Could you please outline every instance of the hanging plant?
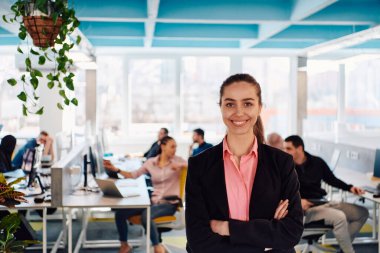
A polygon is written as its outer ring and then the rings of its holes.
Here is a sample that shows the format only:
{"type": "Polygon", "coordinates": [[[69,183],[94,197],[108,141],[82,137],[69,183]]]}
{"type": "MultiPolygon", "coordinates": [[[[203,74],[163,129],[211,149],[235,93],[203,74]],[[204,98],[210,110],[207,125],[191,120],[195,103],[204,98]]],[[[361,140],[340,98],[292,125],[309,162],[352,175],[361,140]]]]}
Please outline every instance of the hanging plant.
{"type": "MultiPolygon", "coordinates": [[[[17,0],[11,7],[11,14],[2,16],[5,23],[19,23],[19,29],[18,37],[23,41],[27,42],[28,49],[25,53],[19,45],[16,51],[25,56],[25,72],[18,79],[13,78],[6,80],[12,86],[21,85],[22,91],[16,96],[23,102],[23,113],[26,117],[29,113],[36,114],[43,114],[44,107],[38,105],[38,90],[41,80],[45,79],[49,89],[56,89],[58,93],[62,98],[64,104],[68,106],[71,104],[78,106],[78,100],[74,97],[69,98],[66,90],[74,91],[74,73],[70,70],[73,64],[73,60],[69,58],[68,54],[75,44],[80,45],[81,37],[77,36],[75,41],[71,41],[70,36],[79,25],[79,22],[75,15],[75,10],[68,7],[67,0],[17,0]],[[52,68],[46,73],[42,73],[38,68],[42,66],[51,61],[52,68]],[[29,45],[28,33],[33,40],[33,46],[29,45]]],[[[64,106],[62,103],[57,103],[57,107],[62,110],[64,106]]]]}

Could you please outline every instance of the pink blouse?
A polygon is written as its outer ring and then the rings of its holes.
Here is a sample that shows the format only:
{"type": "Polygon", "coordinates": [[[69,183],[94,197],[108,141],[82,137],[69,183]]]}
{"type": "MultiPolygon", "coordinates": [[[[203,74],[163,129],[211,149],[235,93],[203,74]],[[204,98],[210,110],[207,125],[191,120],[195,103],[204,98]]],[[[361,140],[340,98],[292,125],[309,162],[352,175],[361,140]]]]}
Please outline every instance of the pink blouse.
{"type": "Polygon", "coordinates": [[[187,162],[182,158],[178,156],[174,156],[165,166],[161,168],[158,166],[159,160],[160,155],[149,159],[143,164],[141,168],[132,172],[132,177],[137,178],[143,174],[150,173],[153,185],[154,190],[151,199],[153,204],[156,204],[163,196],[174,195],[180,196],[180,189],[179,180],[181,169],[187,166],[187,162]],[[173,170],[173,164],[177,168],[173,170]]]}
{"type": "Polygon", "coordinates": [[[253,185],[258,163],[258,155],[257,151],[258,147],[256,139],[251,150],[248,154],[242,156],[240,160],[240,168],[238,165],[233,155],[228,146],[227,139],[224,137],[223,144],[223,154],[225,178],[230,218],[235,220],[248,221],[249,219],[249,207],[253,185]]]}

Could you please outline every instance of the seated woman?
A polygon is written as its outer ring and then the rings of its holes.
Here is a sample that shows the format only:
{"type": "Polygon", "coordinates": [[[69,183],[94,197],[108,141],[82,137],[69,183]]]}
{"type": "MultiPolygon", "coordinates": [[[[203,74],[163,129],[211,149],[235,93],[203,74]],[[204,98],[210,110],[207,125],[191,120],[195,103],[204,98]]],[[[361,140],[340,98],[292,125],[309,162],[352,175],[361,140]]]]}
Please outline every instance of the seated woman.
{"type": "MultiPolygon", "coordinates": [[[[175,155],[176,151],[176,142],[171,136],[165,136],[160,143],[160,151],[158,156],[149,159],[144,163],[140,169],[132,172],[122,171],[114,166],[110,161],[104,160],[104,167],[109,170],[117,172],[126,178],[137,178],[143,174],[150,173],[154,190],[151,199],[152,204],[151,209],[151,231],[150,236],[154,249],[154,253],[164,253],[165,251],[164,247],[159,242],[159,238],[158,231],[153,219],[164,216],[173,215],[177,208],[177,203],[172,203],[164,200],[166,196],[174,195],[179,196],[180,192],[179,179],[181,171],[187,164],[185,160],[175,155]]],[[[115,213],[115,220],[121,244],[119,253],[128,253],[132,252],[132,247],[127,243],[128,227],[127,219],[132,216],[140,214],[142,215],[142,223],[145,228],[146,226],[146,209],[117,209],[115,213]]]]}
{"type": "Polygon", "coordinates": [[[15,169],[12,165],[12,155],[16,145],[16,139],[14,136],[10,135],[6,135],[1,139],[0,148],[0,172],[6,172],[11,171],[15,169]]]}

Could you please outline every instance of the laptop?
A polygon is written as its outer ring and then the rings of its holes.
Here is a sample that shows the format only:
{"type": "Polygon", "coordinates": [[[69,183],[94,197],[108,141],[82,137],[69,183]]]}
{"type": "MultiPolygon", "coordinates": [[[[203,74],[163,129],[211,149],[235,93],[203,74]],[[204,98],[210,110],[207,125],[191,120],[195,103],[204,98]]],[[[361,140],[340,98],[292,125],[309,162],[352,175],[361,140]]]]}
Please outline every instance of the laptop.
{"type": "Polygon", "coordinates": [[[105,196],[109,196],[122,198],[126,198],[131,197],[140,196],[140,194],[137,187],[137,190],[136,187],[130,187],[132,188],[126,187],[118,188],[116,184],[115,185],[115,180],[106,179],[102,179],[96,178],[96,182],[101,190],[105,196]]]}

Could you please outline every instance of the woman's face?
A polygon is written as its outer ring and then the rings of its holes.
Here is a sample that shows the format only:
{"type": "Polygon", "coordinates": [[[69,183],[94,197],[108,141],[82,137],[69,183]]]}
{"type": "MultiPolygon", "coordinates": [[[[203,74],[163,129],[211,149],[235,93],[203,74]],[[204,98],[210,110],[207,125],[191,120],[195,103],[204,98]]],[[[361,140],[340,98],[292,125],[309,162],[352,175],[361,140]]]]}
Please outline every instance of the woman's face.
{"type": "Polygon", "coordinates": [[[223,95],[221,99],[221,109],[223,120],[228,130],[228,134],[243,135],[249,133],[253,133],[253,128],[261,111],[261,106],[259,103],[259,98],[257,95],[257,91],[255,86],[249,83],[243,81],[233,83],[225,87],[223,95]]]}
{"type": "Polygon", "coordinates": [[[175,141],[174,140],[170,140],[165,144],[163,144],[161,145],[162,153],[169,157],[174,157],[174,156],[176,152],[176,148],[177,146],[175,141]]]}

